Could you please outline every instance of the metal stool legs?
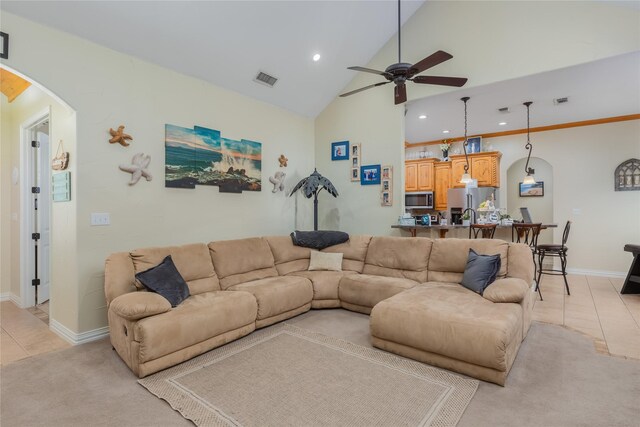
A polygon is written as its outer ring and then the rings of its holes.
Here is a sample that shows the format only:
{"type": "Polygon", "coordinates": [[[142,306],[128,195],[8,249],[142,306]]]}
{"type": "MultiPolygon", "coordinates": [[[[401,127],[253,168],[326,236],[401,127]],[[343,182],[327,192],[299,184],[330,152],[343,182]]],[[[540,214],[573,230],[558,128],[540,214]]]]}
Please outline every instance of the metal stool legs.
{"type": "MultiPolygon", "coordinates": [[[[566,275],[567,255],[565,250],[555,251],[549,251],[549,253],[544,250],[539,250],[538,254],[537,277],[537,284],[536,289],[539,293],[540,291],[539,287],[541,282],[541,278],[543,274],[556,275],[562,275],[567,293],[567,295],[571,295],[566,275]],[[552,256],[556,256],[560,258],[561,266],[561,270],[557,270],[553,269],[543,270],[543,262],[546,255],[552,256]]],[[[541,301],[542,297],[540,293],[541,301]]]]}

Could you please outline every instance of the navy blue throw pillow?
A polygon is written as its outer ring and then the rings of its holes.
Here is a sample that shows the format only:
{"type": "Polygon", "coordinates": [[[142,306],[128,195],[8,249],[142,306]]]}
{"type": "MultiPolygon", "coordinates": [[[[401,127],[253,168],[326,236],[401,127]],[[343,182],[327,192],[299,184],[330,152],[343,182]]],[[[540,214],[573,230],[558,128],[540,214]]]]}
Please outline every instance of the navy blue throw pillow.
{"type": "Polygon", "coordinates": [[[481,295],[484,291],[496,278],[501,266],[501,259],[499,254],[495,255],[480,255],[470,248],[466,266],[461,283],[465,287],[481,295]]]}
{"type": "Polygon", "coordinates": [[[170,255],[169,255],[158,265],[147,270],[136,274],[135,277],[148,289],[159,294],[165,298],[170,302],[172,307],[176,307],[182,302],[190,296],[188,285],[178,271],[174,264],[170,255]]]}

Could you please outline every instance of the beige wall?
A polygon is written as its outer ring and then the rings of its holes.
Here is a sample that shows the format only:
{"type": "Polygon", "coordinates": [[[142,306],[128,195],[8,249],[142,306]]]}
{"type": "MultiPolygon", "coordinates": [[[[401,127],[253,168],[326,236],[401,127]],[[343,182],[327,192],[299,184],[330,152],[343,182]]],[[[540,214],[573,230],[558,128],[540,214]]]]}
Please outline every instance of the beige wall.
{"type": "Polygon", "coordinates": [[[61,253],[78,263],[69,269],[76,279],[65,282],[54,274],[52,286],[65,286],[74,291],[78,301],[61,302],[71,318],[60,323],[74,332],[90,331],[107,325],[103,285],[104,260],[109,253],[143,246],[176,244],[291,232],[294,227],[309,228],[311,204],[298,196],[287,198],[284,193],[273,194],[268,179],[278,168],[277,156],[284,154],[289,158],[287,189],[313,170],[313,121],[295,114],[116,52],[3,12],[3,30],[12,34],[12,54],[7,64],[37,81],[65,100],[77,113],[77,147],[70,155],[77,160],[75,178],[77,217],[68,218],[77,235],[76,248],[61,253]],[[262,191],[239,194],[221,194],[216,187],[198,187],[194,190],[164,188],[164,127],[165,123],[188,127],[198,125],[222,131],[222,137],[259,141],[263,144],[262,191]],[[118,164],[127,164],[138,151],[150,155],[153,180],[128,187],[129,175],[118,170],[118,164]],[[108,144],[108,128],[124,124],[134,139],[130,147],[108,144]],[[91,227],[89,221],[91,212],[110,212],[111,227],[91,227]],[[57,64],[55,67],[41,67],[43,63],[57,64]]]}
{"type": "MultiPolygon", "coordinates": [[[[468,88],[583,63],[640,49],[640,13],[634,9],[612,6],[597,2],[485,2],[443,1],[426,3],[403,27],[403,61],[412,62],[441,48],[455,57],[432,70],[434,75],[460,75],[469,77],[468,88]]],[[[403,211],[399,198],[404,187],[403,164],[404,106],[393,106],[393,88],[386,86],[345,98],[337,98],[316,118],[316,163],[319,170],[330,178],[339,189],[348,196],[321,203],[321,225],[325,228],[337,228],[354,233],[391,234],[390,226],[403,211]],[[394,207],[380,207],[378,189],[361,187],[349,181],[349,170],[346,162],[331,162],[329,155],[330,142],[345,139],[362,144],[364,164],[388,163],[394,165],[394,207]]],[[[368,64],[359,64],[380,70],[397,60],[397,41],[394,37],[368,64]]],[[[408,98],[412,100],[449,90],[432,86],[408,84],[408,98]]],[[[361,73],[343,90],[352,90],[378,81],[375,76],[361,73]]],[[[599,269],[623,271],[626,261],[606,262],[598,261],[599,269]]],[[[563,175],[555,178],[555,198],[561,198],[572,189],[561,188],[563,175]]],[[[503,157],[503,172],[510,163],[503,157]]],[[[554,200],[555,209],[560,209],[560,204],[554,200]]],[[[585,267],[594,265],[585,260],[585,267]]]]}
{"type": "MultiPolygon", "coordinates": [[[[54,156],[58,141],[62,139],[67,150],[75,153],[75,112],[37,87],[32,85],[16,99],[12,103],[8,103],[6,97],[2,96],[1,112],[2,122],[1,158],[2,192],[1,200],[2,214],[0,221],[2,248],[0,260],[2,275],[2,293],[7,292],[24,304],[33,305],[21,292],[21,281],[25,279],[21,275],[20,254],[23,249],[21,234],[21,193],[27,183],[20,180],[16,185],[12,181],[12,172],[14,168],[21,171],[21,157],[24,153],[21,143],[21,126],[47,110],[50,114],[50,134],[51,156],[54,156]]],[[[55,278],[50,287],[51,304],[50,309],[51,317],[64,324],[73,324],[76,320],[65,307],[77,304],[76,292],[67,284],[75,282],[75,258],[68,255],[75,252],[76,237],[75,224],[76,197],[75,186],[76,159],[71,155],[69,169],[72,179],[72,197],[70,202],[51,203],[51,224],[54,231],[51,236],[51,277],[55,278]]]]}

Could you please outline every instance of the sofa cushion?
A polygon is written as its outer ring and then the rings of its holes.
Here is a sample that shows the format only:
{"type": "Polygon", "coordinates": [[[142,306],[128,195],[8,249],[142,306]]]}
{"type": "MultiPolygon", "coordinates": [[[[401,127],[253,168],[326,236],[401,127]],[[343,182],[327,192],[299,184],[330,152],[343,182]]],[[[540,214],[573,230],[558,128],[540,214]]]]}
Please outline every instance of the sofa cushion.
{"type": "MultiPolygon", "coordinates": [[[[132,251],[130,255],[133,262],[135,273],[143,272],[161,263],[166,256],[171,255],[173,262],[180,274],[184,279],[189,287],[190,294],[194,295],[205,292],[216,290],[220,290],[220,285],[212,264],[206,244],[200,243],[178,246],[145,248],[132,251]]],[[[143,288],[142,284],[136,281],[136,285],[139,290],[143,288]]]]}
{"type": "Polygon", "coordinates": [[[461,281],[461,285],[481,295],[482,295],[486,287],[495,281],[496,277],[501,265],[500,255],[479,255],[472,248],[469,251],[467,264],[461,281]]]}
{"type": "Polygon", "coordinates": [[[372,275],[403,278],[410,279],[419,282],[427,282],[427,271],[431,249],[433,241],[427,238],[415,238],[393,237],[386,236],[384,237],[373,237],[369,246],[363,271],[363,273],[372,275]]]}
{"type": "Polygon", "coordinates": [[[372,236],[360,235],[358,236],[350,236],[350,238],[347,242],[325,248],[320,251],[322,252],[335,253],[342,253],[343,255],[342,270],[353,271],[360,273],[362,273],[369,246],[372,236]]]}
{"type": "Polygon", "coordinates": [[[273,254],[267,241],[261,238],[249,238],[245,239],[212,242],[208,245],[213,264],[220,279],[220,285],[222,289],[226,289],[237,284],[277,276],[278,273],[275,267],[273,254]]]}
{"type": "Polygon", "coordinates": [[[310,281],[306,278],[293,276],[280,276],[278,277],[271,277],[239,284],[233,286],[227,289],[230,291],[245,291],[253,294],[257,301],[258,307],[257,320],[261,320],[282,314],[310,303],[313,297],[313,289],[310,281]]]}
{"type": "Polygon", "coordinates": [[[312,251],[310,255],[309,271],[342,271],[342,265],[343,253],[324,253],[317,251],[312,251]]]}
{"type": "Polygon", "coordinates": [[[158,265],[147,270],[136,274],[136,279],[144,285],[148,289],[162,296],[174,307],[178,306],[183,301],[190,296],[188,286],[178,271],[169,255],[158,265]]]}
{"type": "Polygon", "coordinates": [[[365,274],[359,274],[357,275],[347,275],[340,280],[339,291],[339,299],[344,302],[360,306],[369,307],[373,307],[378,303],[383,300],[393,296],[400,292],[413,288],[418,282],[408,279],[392,277],[388,277],[365,274]]]}
{"type": "Polygon", "coordinates": [[[520,303],[525,298],[526,294],[529,290],[529,287],[524,280],[517,278],[505,278],[503,279],[498,279],[487,287],[482,295],[486,299],[495,303],[520,303]]]}
{"type": "Polygon", "coordinates": [[[533,283],[535,267],[532,256],[531,249],[528,245],[521,243],[509,243],[508,255],[507,276],[512,277],[523,279],[528,284],[533,283]]]}
{"type": "Polygon", "coordinates": [[[505,276],[507,272],[507,258],[509,243],[505,241],[496,239],[465,239],[448,238],[434,240],[429,260],[428,271],[428,281],[460,283],[467,263],[469,249],[473,249],[476,253],[486,255],[492,255],[499,254],[501,258],[501,267],[498,273],[497,277],[501,278],[505,276]]]}
{"type": "Polygon", "coordinates": [[[257,310],[256,299],[248,292],[233,292],[215,291],[191,296],[180,305],[167,312],[139,320],[134,327],[134,339],[140,343],[139,350],[141,363],[147,362],[204,341],[230,331],[237,329],[255,322],[257,310]]]}
{"type": "Polygon", "coordinates": [[[443,284],[429,284],[425,286],[418,286],[387,299],[376,305],[371,312],[370,322],[372,335],[378,338],[466,362],[505,372],[509,366],[507,348],[522,336],[522,307],[517,304],[494,304],[475,293],[459,285],[443,284]]]}
{"type": "Polygon", "coordinates": [[[311,281],[313,288],[313,301],[324,300],[337,300],[339,297],[339,284],[341,279],[346,275],[353,275],[358,273],[351,271],[297,271],[288,274],[294,276],[305,277],[311,281]]]}
{"type": "Polygon", "coordinates": [[[111,310],[119,316],[128,320],[135,320],[167,312],[172,308],[168,300],[160,295],[152,292],[140,291],[124,294],[119,296],[113,300],[109,308],[111,310]]]}
{"type": "Polygon", "coordinates": [[[331,246],[343,243],[349,240],[349,235],[345,232],[329,230],[303,231],[296,230],[289,235],[295,245],[320,250],[325,248],[331,246]]]}
{"type": "Polygon", "coordinates": [[[264,238],[269,245],[273,255],[276,268],[279,275],[285,275],[294,271],[299,271],[308,270],[311,249],[303,247],[295,246],[289,236],[270,236],[264,238]]]}

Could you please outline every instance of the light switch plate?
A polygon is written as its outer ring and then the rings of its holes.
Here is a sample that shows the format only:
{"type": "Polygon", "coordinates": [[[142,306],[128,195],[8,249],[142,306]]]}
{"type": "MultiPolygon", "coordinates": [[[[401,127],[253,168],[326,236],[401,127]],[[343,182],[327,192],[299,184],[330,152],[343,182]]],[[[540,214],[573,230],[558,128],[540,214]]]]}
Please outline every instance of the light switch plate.
{"type": "Polygon", "coordinates": [[[110,214],[108,213],[91,213],[91,225],[94,226],[106,226],[110,225],[110,214]]]}
{"type": "Polygon", "coordinates": [[[572,211],[573,215],[581,215],[582,213],[582,209],[580,208],[573,208],[572,211]]]}

